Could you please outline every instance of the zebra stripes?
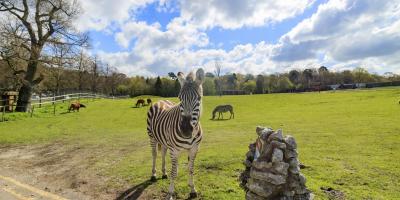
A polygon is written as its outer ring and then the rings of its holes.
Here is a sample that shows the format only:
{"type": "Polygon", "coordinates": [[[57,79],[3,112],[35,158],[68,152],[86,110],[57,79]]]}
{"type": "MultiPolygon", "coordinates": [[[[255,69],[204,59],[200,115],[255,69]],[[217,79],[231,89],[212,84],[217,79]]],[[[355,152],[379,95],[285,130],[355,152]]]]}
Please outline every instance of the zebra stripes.
{"type": "Polygon", "coordinates": [[[189,150],[189,162],[188,166],[189,170],[189,179],[188,183],[191,189],[190,197],[198,196],[193,182],[194,162],[202,137],[202,131],[200,123],[202,91],[202,87],[201,85],[204,80],[204,71],[200,68],[196,73],[196,78],[192,72],[185,79],[183,73],[178,73],[178,79],[181,85],[181,89],[179,95],[180,103],[176,104],[170,101],[164,100],[158,102],[153,105],[148,112],[147,125],[147,131],[150,138],[150,143],[152,150],[153,165],[152,166],[152,180],[156,180],[156,167],[157,145],[161,145],[162,161],[162,170],[163,178],[167,178],[165,167],[165,157],[167,150],[169,150],[171,158],[172,165],[170,177],[169,198],[172,199],[174,192],[174,181],[177,175],[178,161],[178,155],[183,150],[189,150]]]}

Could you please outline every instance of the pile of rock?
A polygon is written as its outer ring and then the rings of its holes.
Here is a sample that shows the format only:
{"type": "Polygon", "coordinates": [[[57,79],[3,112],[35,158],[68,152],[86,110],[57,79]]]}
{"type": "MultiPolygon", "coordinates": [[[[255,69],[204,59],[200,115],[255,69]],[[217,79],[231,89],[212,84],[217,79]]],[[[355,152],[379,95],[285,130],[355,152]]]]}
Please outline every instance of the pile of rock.
{"type": "Polygon", "coordinates": [[[244,162],[246,169],[240,176],[241,186],[246,190],[246,199],[249,200],[270,199],[289,200],[295,199],[298,200],[305,200],[312,199],[312,195],[305,185],[306,179],[300,172],[300,164],[298,159],[297,144],[295,140],[292,136],[283,137],[282,130],[275,131],[271,128],[257,127],[256,131],[258,135],[256,142],[249,145],[249,150],[246,155],[246,159],[244,162]]]}

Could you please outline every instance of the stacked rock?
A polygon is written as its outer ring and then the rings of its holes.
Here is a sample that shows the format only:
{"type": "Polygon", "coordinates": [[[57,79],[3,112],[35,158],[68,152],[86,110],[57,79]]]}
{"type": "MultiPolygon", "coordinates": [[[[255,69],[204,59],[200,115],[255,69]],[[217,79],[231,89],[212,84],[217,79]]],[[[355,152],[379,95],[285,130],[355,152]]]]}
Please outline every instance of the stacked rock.
{"type": "Polygon", "coordinates": [[[246,199],[249,200],[273,199],[282,200],[307,200],[312,199],[312,195],[305,185],[306,179],[300,172],[297,148],[297,144],[294,138],[290,136],[283,137],[282,130],[275,131],[271,128],[257,127],[256,131],[258,135],[256,142],[249,145],[249,150],[246,155],[246,159],[244,162],[246,169],[240,176],[241,186],[246,190],[246,199]]]}

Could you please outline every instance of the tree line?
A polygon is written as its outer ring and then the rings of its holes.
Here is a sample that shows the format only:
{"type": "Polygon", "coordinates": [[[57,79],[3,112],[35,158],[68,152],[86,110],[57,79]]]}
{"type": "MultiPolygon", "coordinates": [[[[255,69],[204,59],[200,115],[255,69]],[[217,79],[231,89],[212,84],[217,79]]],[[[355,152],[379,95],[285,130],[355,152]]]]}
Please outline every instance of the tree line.
{"type": "MultiPolygon", "coordinates": [[[[167,97],[177,96],[180,89],[180,85],[176,78],[175,74],[171,72],[162,76],[154,77],[134,76],[130,77],[125,74],[118,72],[117,67],[112,67],[99,60],[95,57],[91,57],[82,51],[73,57],[68,64],[51,66],[40,64],[38,70],[45,78],[34,89],[34,93],[44,93],[59,94],[85,91],[115,96],[124,95],[128,95],[132,97],[143,95],[153,95],[167,97]]],[[[353,70],[346,70],[339,72],[330,72],[327,67],[322,66],[318,68],[312,68],[301,70],[293,70],[283,73],[251,75],[253,74],[227,73],[223,75],[214,72],[207,72],[203,86],[204,95],[222,95],[227,91],[243,91],[244,94],[258,94],[284,92],[299,92],[315,90],[326,90],[331,85],[382,82],[400,81],[400,75],[388,72],[382,75],[370,73],[366,70],[360,67],[353,70]]],[[[21,80],[15,72],[8,67],[3,61],[0,61],[0,87],[4,90],[18,90],[22,85],[21,80]]]]}

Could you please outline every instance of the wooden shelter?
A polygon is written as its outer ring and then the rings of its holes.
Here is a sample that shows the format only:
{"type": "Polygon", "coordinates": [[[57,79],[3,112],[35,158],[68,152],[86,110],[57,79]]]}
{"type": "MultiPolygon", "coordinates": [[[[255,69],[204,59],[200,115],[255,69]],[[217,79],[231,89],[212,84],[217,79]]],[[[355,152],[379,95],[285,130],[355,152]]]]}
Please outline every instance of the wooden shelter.
{"type": "Polygon", "coordinates": [[[7,111],[12,112],[14,108],[14,104],[16,104],[18,95],[18,92],[14,91],[7,91],[3,93],[1,97],[1,101],[0,106],[5,106],[0,109],[2,112],[4,108],[6,112],[7,111]]]}

